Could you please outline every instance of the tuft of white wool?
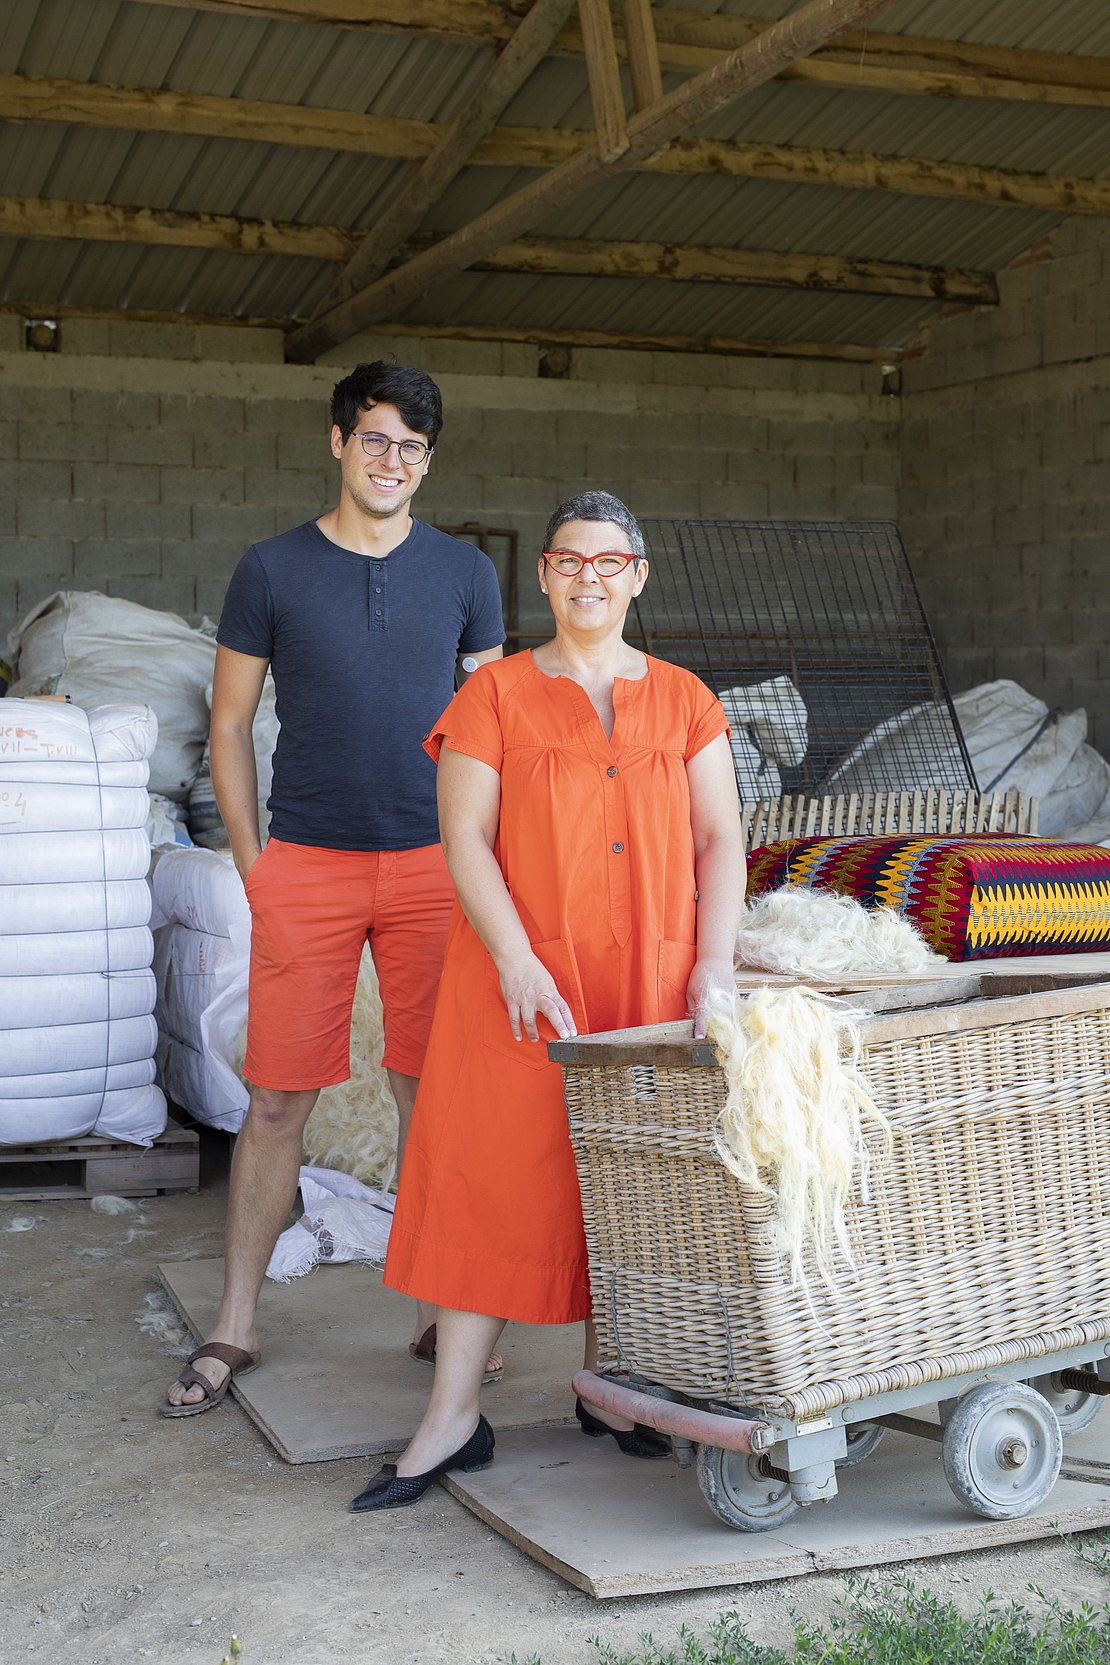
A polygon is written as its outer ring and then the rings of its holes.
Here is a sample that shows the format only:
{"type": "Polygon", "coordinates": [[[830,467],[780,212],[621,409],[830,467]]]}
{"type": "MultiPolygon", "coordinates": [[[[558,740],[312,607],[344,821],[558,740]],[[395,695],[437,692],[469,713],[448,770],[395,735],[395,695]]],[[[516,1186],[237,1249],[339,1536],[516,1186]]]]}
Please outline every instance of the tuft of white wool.
{"type": "Polygon", "coordinates": [[[139,1203],[120,1196],[109,1194],[103,1194],[91,1198],[91,1208],[93,1212],[113,1216],[122,1215],[136,1211],[139,1207],[139,1203]]]}
{"type": "Polygon", "coordinates": [[[832,892],[790,885],[762,895],[746,907],[737,938],[736,953],[738,964],[770,972],[799,975],[823,982],[854,975],[917,974],[943,962],[942,957],[933,953],[911,922],[887,907],[869,911],[852,898],[832,892]]]}
{"type": "Polygon", "coordinates": [[[307,1124],[304,1139],[304,1162],[312,1166],[340,1170],[375,1188],[386,1189],[396,1172],[397,1114],[387,1075],[381,1064],[384,1043],[382,1010],[377,978],[368,948],[363,954],[354,1001],[351,1030],[351,1080],[322,1090],[307,1124]]]}
{"type": "Polygon", "coordinates": [[[746,998],[720,989],[710,999],[709,1033],[719,1049],[727,1085],[727,1098],[714,1130],[714,1145],[721,1162],[742,1184],[772,1201],[767,1242],[788,1264],[793,1285],[806,1285],[805,1260],[807,1249],[821,1277],[831,1282],[836,1256],[853,1265],[845,1211],[857,1174],[865,1197],[871,1160],[863,1129],[868,1121],[881,1131],[885,1152],[890,1148],[890,1129],[874,1102],[859,1069],[860,1030],[850,1009],[807,988],[761,989],[746,998]]]}

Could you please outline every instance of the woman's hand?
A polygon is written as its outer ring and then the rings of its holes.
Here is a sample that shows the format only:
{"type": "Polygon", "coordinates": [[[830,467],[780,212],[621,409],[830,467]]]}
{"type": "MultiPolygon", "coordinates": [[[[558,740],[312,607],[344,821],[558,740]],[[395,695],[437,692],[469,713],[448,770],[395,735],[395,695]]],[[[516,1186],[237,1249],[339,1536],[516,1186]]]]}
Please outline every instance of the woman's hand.
{"type": "Polygon", "coordinates": [[[731,993],[735,985],[733,965],[730,960],[699,959],[694,966],[687,987],[687,1012],[694,1019],[694,1040],[706,1038],[709,996],[717,989],[731,993]]]}
{"type": "Polygon", "coordinates": [[[571,1009],[560,994],[551,974],[534,953],[529,952],[498,966],[500,984],[514,1040],[522,1040],[522,1034],[532,1041],[538,1041],[537,1015],[542,1013],[561,1040],[575,1036],[577,1032],[571,1009]]]}

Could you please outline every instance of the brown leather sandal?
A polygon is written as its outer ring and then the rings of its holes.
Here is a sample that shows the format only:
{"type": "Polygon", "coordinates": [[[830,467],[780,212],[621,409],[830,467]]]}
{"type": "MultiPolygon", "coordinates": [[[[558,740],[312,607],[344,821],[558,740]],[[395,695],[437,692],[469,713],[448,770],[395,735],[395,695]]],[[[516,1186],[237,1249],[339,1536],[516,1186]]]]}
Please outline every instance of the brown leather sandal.
{"type": "Polygon", "coordinates": [[[162,1417],[177,1418],[201,1414],[217,1406],[227,1394],[234,1375],[243,1375],[256,1367],[261,1359],[261,1351],[252,1352],[219,1342],[208,1342],[201,1346],[188,1360],[177,1379],[185,1387],[200,1385],[205,1396],[198,1402],[174,1404],[167,1398],[159,1409],[162,1417]],[[192,1368],[199,1359],[211,1358],[227,1366],[229,1373],[217,1388],[204,1374],[192,1368]]]}
{"type": "MultiPolygon", "coordinates": [[[[436,1346],[437,1328],[434,1322],[424,1332],[419,1340],[409,1343],[408,1350],[411,1357],[418,1362],[434,1367],[436,1360],[436,1346]]],[[[483,1373],[482,1385],[501,1379],[503,1373],[503,1369],[483,1373]]]]}

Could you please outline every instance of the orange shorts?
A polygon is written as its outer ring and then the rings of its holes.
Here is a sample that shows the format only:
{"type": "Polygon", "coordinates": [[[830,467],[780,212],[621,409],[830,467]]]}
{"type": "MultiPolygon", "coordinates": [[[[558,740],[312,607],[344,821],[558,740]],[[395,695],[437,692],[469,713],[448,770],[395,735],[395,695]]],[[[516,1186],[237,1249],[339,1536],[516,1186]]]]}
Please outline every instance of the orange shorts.
{"type": "Polygon", "coordinates": [[[369,941],[379,981],[384,1014],[384,1065],[408,1076],[421,1075],[455,894],[440,844],[404,851],[369,852],[336,850],[292,844],[272,838],[248,873],[245,887],[253,916],[245,1077],[256,1087],[296,1092],[337,1084],[350,1077],[350,1029],[353,1000],[364,942],[369,941]]]}

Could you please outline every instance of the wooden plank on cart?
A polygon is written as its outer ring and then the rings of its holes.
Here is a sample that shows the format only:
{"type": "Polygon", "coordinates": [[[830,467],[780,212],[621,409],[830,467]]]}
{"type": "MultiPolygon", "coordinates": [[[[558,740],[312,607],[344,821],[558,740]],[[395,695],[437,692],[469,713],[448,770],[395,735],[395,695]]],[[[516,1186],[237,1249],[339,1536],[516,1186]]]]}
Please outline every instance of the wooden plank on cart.
{"type": "Polygon", "coordinates": [[[100,1195],[149,1196],[164,1192],[195,1191],[199,1188],[199,1138],[194,1130],[171,1126],[148,1148],[89,1135],[67,1140],[0,1147],[0,1201],[37,1201],[90,1198],[100,1195]]]}

